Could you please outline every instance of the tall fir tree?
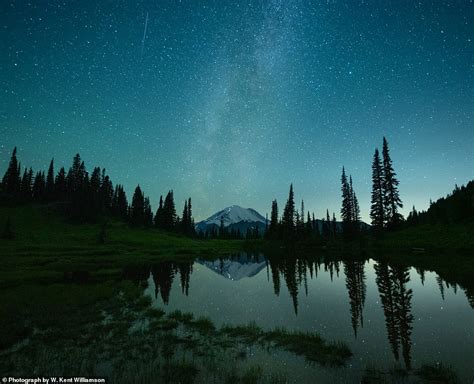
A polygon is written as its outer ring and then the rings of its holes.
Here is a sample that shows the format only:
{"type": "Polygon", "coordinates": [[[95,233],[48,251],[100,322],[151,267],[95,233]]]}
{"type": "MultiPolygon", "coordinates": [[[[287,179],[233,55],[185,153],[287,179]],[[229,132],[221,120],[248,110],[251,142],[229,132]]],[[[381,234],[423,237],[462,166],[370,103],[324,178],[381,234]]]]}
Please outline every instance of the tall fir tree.
{"type": "Polygon", "coordinates": [[[41,202],[44,200],[45,196],[45,179],[44,172],[38,171],[35,176],[32,189],[33,197],[35,201],[41,202]]]}
{"type": "Polygon", "coordinates": [[[173,190],[170,190],[165,198],[163,205],[163,229],[169,231],[173,231],[175,228],[177,216],[176,218],[176,212],[173,193],[173,190]]]}
{"type": "Polygon", "coordinates": [[[375,230],[378,231],[382,230],[384,225],[385,219],[384,196],[384,191],[383,184],[384,186],[383,168],[378,149],[375,149],[372,166],[372,182],[371,205],[370,215],[371,219],[371,223],[375,230]]]}
{"type": "Polygon", "coordinates": [[[132,226],[137,227],[144,225],[144,211],[145,207],[144,196],[142,191],[139,185],[138,185],[135,190],[132,201],[130,212],[130,222],[132,226]]]}
{"type": "Polygon", "coordinates": [[[164,225],[163,214],[164,214],[163,209],[163,197],[164,196],[160,195],[159,205],[156,212],[154,220],[155,225],[157,228],[164,229],[164,225]]]}
{"type": "Polygon", "coordinates": [[[145,227],[149,228],[152,227],[153,223],[153,215],[151,206],[150,201],[148,197],[147,196],[144,200],[144,223],[145,227]]]}
{"type": "Polygon", "coordinates": [[[55,188],[54,167],[54,159],[52,159],[49,166],[46,179],[45,191],[46,199],[52,202],[55,198],[55,188]]]}
{"type": "Polygon", "coordinates": [[[21,198],[25,201],[30,201],[32,197],[33,174],[33,171],[31,167],[28,171],[25,167],[25,169],[24,174],[21,180],[21,184],[20,188],[21,194],[21,198]]]}
{"type": "Polygon", "coordinates": [[[349,184],[351,200],[351,211],[352,209],[351,216],[352,220],[351,225],[351,231],[352,233],[356,233],[359,231],[360,227],[360,209],[357,197],[353,187],[352,177],[350,175],[350,180],[349,184]]]}
{"type": "Polygon", "coordinates": [[[278,206],[277,201],[276,199],[272,201],[271,213],[270,218],[270,223],[268,232],[268,236],[271,238],[275,238],[277,236],[278,232],[278,206]]]}
{"type": "Polygon", "coordinates": [[[289,238],[293,237],[295,229],[295,210],[294,197],[293,186],[291,183],[290,187],[288,199],[285,206],[283,213],[282,222],[282,227],[285,238],[289,238]]]}
{"type": "Polygon", "coordinates": [[[67,186],[66,173],[64,167],[61,167],[61,168],[56,176],[55,181],[55,198],[61,200],[62,200],[66,199],[67,195],[67,186]]]}
{"type": "Polygon", "coordinates": [[[402,222],[403,218],[398,209],[404,207],[400,198],[398,188],[399,182],[393,167],[386,138],[384,136],[383,141],[383,148],[382,152],[383,160],[383,181],[384,199],[383,197],[384,205],[386,226],[389,228],[395,228],[402,222]]]}
{"type": "Polygon", "coordinates": [[[341,215],[343,228],[343,232],[346,234],[350,233],[351,229],[352,221],[352,211],[353,213],[352,204],[352,198],[349,183],[345,172],[345,168],[343,166],[341,180],[342,202],[341,215]]]}
{"type": "Polygon", "coordinates": [[[20,189],[20,166],[18,162],[16,154],[17,154],[17,148],[15,147],[12,154],[7,170],[2,180],[2,191],[11,197],[15,197],[18,193],[20,189]]]}

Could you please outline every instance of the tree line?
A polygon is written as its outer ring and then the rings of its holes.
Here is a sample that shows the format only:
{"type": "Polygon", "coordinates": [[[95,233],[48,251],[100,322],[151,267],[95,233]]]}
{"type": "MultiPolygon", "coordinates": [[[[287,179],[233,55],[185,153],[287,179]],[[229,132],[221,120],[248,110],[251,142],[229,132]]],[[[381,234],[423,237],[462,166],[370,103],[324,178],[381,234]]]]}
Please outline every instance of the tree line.
{"type": "Polygon", "coordinates": [[[144,193],[139,185],[136,187],[130,205],[123,185],[119,184],[114,186],[104,168],[95,167],[90,175],[79,154],[75,155],[71,166],[68,171],[63,166],[55,173],[54,159],[51,160],[47,173],[40,171],[34,173],[32,168],[22,170],[21,165],[17,158],[17,148],[15,147],[11,156],[10,162],[0,184],[0,201],[7,204],[36,203],[56,203],[57,208],[70,217],[79,221],[92,220],[100,216],[112,216],[125,221],[133,227],[154,227],[167,231],[181,233],[190,236],[195,236],[191,197],[185,200],[183,212],[181,217],[176,214],[174,198],[172,189],[168,192],[164,200],[161,195],[159,206],[154,215],[150,200],[144,193]]]}

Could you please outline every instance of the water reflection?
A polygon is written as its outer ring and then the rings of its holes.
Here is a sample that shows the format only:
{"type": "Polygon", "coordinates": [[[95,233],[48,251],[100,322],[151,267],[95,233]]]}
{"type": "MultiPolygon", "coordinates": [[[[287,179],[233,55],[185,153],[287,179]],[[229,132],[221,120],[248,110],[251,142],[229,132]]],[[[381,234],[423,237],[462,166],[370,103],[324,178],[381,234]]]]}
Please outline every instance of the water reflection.
{"type": "Polygon", "coordinates": [[[357,337],[357,330],[358,326],[363,327],[363,309],[365,301],[366,291],[364,261],[348,261],[343,263],[344,267],[344,271],[346,278],[346,287],[349,295],[351,318],[351,322],[355,337],[357,337]]]}
{"type": "MultiPolygon", "coordinates": [[[[287,297],[287,292],[281,293],[286,287],[295,319],[301,310],[299,300],[305,301],[305,317],[310,313],[316,315],[322,308],[315,306],[309,308],[307,299],[309,288],[315,289],[315,281],[321,279],[327,284],[337,285],[337,290],[344,289],[348,311],[345,317],[351,323],[354,340],[367,338],[367,332],[362,332],[364,325],[364,313],[367,295],[367,281],[369,281],[372,294],[380,298],[379,304],[383,314],[380,324],[383,332],[383,317],[385,321],[385,333],[391,353],[397,362],[401,361],[409,370],[412,365],[412,334],[414,325],[413,304],[413,290],[409,287],[414,285],[410,280],[410,272],[416,273],[414,269],[381,262],[362,260],[339,260],[330,258],[265,256],[258,254],[241,254],[230,257],[210,261],[198,259],[194,262],[176,262],[164,261],[148,267],[134,267],[124,271],[124,276],[135,281],[139,284],[145,284],[150,277],[152,294],[165,305],[169,305],[171,291],[174,283],[180,285],[180,290],[184,296],[192,295],[192,289],[218,306],[232,303],[241,293],[248,294],[237,289],[249,289],[245,282],[255,278],[263,284],[271,284],[269,295],[287,297]],[[205,280],[201,279],[192,288],[190,283],[193,272],[193,264],[219,275],[227,280],[226,285],[235,297],[219,298],[219,294],[212,285],[207,283],[209,276],[205,280]]],[[[415,269],[422,283],[430,293],[438,287],[442,300],[446,300],[447,290],[451,289],[456,294],[458,290],[457,282],[443,280],[440,276],[434,276],[429,284],[425,282],[425,270],[415,269]]],[[[324,299],[330,306],[323,309],[340,311],[343,305],[333,301],[331,294],[324,299]]],[[[464,288],[469,304],[474,307],[474,295],[468,289],[464,288]]],[[[374,315],[373,304],[366,316],[371,326],[370,320],[374,315]]],[[[279,307],[272,307],[273,313],[278,316],[279,307]]],[[[252,300],[263,300],[257,295],[252,300]]],[[[218,308],[219,313],[225,314],[222,308],[218,308]]],[[[178,296],[172,296],[175,301],[178,296]]],[[[292,322],[288,316],[287,321],[292,322]]]]}
{"type": "Polygon", "coordinates": [[[401,346],[404,362],[408,370],[411,366],[411,359],[410,355],[411,345],[411,336],[413,317],[411,313],[411,301],[413,292],[405,286],[410,282],[409,267],[391,267],[386,263],[382,262],[376,264],[374,267],[376,275],[376,282],[379,292],[384,313],[388,340],[396,361],[399,361],[399,351],[401,346]]]}

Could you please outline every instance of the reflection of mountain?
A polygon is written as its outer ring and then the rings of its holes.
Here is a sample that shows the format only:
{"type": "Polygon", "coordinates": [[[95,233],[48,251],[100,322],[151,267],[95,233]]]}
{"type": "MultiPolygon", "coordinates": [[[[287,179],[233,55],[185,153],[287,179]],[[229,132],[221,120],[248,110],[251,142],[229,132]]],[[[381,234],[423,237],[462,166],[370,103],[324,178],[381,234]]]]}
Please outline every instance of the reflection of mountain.
{"type": "Polygon", "coordinates": [[[213,271],[233,281],[237,281],[243,278],[256,276],[260,271],[266,267],[267,263],[265,259],[261,257],[254,258],[249,256],[241,255],[234,258],[228,259],[221,259],[212,261],[198,260],[198,263],[207,267],[213,271]]]}

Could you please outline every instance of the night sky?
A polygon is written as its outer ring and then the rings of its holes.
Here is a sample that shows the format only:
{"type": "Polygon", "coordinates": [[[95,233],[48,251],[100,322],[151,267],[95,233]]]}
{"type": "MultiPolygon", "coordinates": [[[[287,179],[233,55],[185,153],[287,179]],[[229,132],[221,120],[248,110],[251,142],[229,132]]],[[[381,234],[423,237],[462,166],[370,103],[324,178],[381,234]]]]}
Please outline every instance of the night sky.
{"type": "Polygon", "coordinates": [[[376,146],[381,147],[383,135],[388,139],[406,214],[414,203],[418,209],[426,209],[430,198],[436,199],[474,178],[473,1],[358,1],[354,0],[302,1],[295,0],[243,1],[156,0],[150,1],[1,1],[0,5],[1,30],[0,81],[0,174],[5,172],[13,148],[16,144],[22,165],[45,170],[54,155],[56,166],[70,166],[73,155],[79,151],[89,171],[97,164],[106,168],[114,183],[124,183],[129,198],[139,182],[155,208],[160,195],[173,188],[179,215],[185,197],[192,196],[196,220],[202,219],[227,206],[236,204],[257,209],[263,215],[270,210],[271,200],[277,197],[281,210],[293,181],[298,205],[302,197],[306,207],[322,218],[327,208],[340,216],[340,173],[343,165],[352,174],[364,221],[369,221],[372,155],[376,146]]]}

